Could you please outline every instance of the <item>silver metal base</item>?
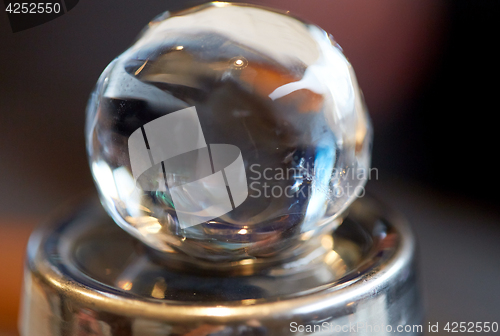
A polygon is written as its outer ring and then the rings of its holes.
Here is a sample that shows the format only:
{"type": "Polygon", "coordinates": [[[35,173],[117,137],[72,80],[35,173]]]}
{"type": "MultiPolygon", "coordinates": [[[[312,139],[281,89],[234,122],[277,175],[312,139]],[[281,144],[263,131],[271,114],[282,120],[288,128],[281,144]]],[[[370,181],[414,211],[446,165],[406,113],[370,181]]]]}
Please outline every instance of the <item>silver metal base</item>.
{"type": "Polygon", "coordinates": [[[111,221],[96,201],[49,224],[41,227],[34,233],[29,243],[20,324],[21,336],[88,335],[158,335],[211,336],[245,335],[420,335],[423,317],[416,274],[415,245],[413,236],[405,222],[384,210],[382,206],[367,196],[353,203],[343,224],[333,233],[322,237],[318,242],[318,248],[306,254],[280,264],[235,274],[212,272],[209,268],[177,263],[175,259],[164,258],[127,234],[111,221]]]}

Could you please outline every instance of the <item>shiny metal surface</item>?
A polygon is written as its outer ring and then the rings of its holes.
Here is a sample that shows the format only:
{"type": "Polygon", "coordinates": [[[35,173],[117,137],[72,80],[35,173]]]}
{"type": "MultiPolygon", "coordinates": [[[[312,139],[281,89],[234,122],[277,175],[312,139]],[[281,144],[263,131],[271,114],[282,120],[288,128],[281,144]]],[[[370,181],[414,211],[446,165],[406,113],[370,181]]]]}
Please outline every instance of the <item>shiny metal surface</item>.
{"type": "Polygon", "coordinates": [[[332,236],[324,236],[317,249],[290,261],[268,267],[253,269],[233,275],[224,274],[186,264],[170,267],[170,260],[160,258],[141,243],[130,237],[115,225],[96,202],[70,213],[49,225],[42,226],[32,236],[28,249],[20,327],[22,336],[67,335],[282,335],[379,335],[420,335],[418,328],[412,328],[412,332],[397,332],[397,326],[419,326],[422,322],[422,310],[417,282],[414,239],[407,225],[399,218],[387,212],[371,198],[364,197],[353,204],[345,221],[332,236]]]}

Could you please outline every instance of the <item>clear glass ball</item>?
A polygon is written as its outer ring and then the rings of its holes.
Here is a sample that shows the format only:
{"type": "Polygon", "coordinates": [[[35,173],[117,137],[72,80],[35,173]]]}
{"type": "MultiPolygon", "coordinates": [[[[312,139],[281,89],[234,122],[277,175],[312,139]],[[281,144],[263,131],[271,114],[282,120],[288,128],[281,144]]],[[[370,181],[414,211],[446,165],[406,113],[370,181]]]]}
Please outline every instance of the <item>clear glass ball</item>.
{"type": "Polygon", "coordinates": [[[233,261],[296,253],[304,243],[339,224],[342,213],[355,198],[362,194],[370,163],[371,129],[363,99],[352,68],[331,36],[316,26],[279,12],[256,6],[216,2],[175,13],[166,13],[151,21],[136,42],[104,70],[90,99],[87,110],[86,140],[91,169],[104,207],[118,225],[147,244],[161,251],[213,261],[233,261]]]}

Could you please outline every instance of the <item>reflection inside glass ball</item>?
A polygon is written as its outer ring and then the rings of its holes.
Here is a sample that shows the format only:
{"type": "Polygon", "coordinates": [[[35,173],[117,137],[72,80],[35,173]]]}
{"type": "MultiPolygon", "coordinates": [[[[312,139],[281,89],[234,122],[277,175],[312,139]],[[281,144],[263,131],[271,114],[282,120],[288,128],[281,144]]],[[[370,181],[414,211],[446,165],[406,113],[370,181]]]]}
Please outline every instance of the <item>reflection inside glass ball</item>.
{"type": "Polygon", "coordinates": [[[367,177],[370,155],[371,131],[365,108],[352,68],[331,38],[320,28],[271,10],[240,4],[212,3],[154,19],[134,45],[111,63],[102,74],[92,95],[87,110],[87,145],[92,172],[104,207],[122,228],[156,249],[214,261],[231,261],[293,253],[305,242],[338,225],[342,211],[360,194],[367,177]]]}

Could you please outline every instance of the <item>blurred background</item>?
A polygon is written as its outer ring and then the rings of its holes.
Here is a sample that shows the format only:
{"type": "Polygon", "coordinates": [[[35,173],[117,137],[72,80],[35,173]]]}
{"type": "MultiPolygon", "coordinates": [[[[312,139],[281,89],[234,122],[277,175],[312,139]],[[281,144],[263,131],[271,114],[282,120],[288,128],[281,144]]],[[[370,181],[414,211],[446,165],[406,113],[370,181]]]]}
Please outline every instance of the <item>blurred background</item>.
{"type": "MultiPolygon", "coordinates": [[[[375,133],[372,165],[378,169],[378,178],[368,182],[368,190],[405,215],[411,222],[419,240],[422,279],[429,322],[500,322],[500,218],[499,195],[500,185],[496,162],[499,128],[496,116],[499,112],[495,99],[499,87],[496,72],[498,33],[499,2],[495,0],[404,0],[258,0],[249,2],[283,9],[319,25],[334,36],[353,65],[370,111],[375,133]]],[[[205,2],[193,0],[82,0],[70,12],[48,23],[13,34],[5,13],[0,15],[0,335],[15,335],[24,252],[28,236],[35,225],[68,200],[94,187],[85,155],[83,130],[86,101],[101,72],[110,61],[128,47],[149,20],[165,10],[175,10],[205,2]]]]}

